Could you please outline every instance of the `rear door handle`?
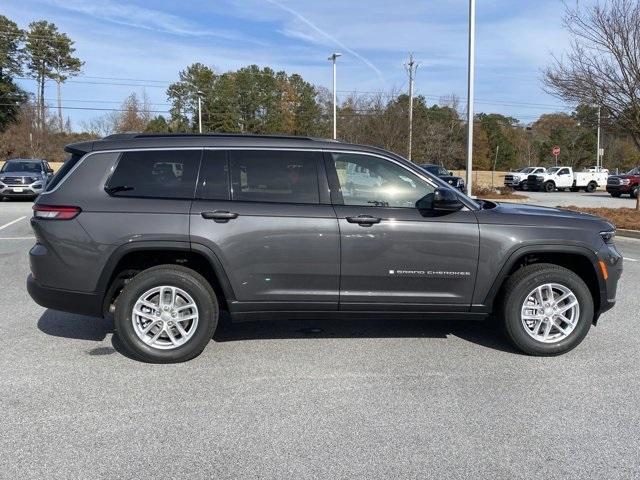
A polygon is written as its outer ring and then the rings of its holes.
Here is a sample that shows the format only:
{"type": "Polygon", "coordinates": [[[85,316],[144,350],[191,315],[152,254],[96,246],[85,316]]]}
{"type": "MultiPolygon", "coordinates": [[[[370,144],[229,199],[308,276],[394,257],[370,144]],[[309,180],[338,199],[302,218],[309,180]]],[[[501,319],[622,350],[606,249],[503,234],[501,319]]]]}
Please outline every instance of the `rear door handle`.
{"type": "Polygon", "coordinates": [[[374,224],[377,224],[381,222],[381,218],[379,218],[367,215],[360,215],[353,217],[346,217],[347,222],[352,223],[356,223],[362,226],[370,226],[374,224]]]}
{"type": "Polygon", "coordinates": [[[208,219],[217,221],[221,221],[225,222],[238,217],[237,213],[227,211],[219,210],[214,211],[207,211],[201,212],[201,216],[205,219],[208,219]]]}

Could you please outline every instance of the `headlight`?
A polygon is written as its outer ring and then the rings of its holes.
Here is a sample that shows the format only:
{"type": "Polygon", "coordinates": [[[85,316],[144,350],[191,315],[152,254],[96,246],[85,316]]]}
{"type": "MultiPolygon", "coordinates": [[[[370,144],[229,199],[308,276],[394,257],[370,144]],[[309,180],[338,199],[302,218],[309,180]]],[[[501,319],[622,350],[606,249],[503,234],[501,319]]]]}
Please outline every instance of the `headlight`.
{"type": "Polygon", "coordinates": [[[621,185],[629,185],[630,183],[630,179],[621,179],[620,182],[621,185]]]}
{"type": "Polygon", "coordinates": [[[610,230],[608,231],[604,231],[600,232],[600,234],[605,244],[610,244],[614,243],[616,232],[615,230],[610,230]]]}
{"type": "Polygon", "coordinates": [[[5,180],[5,176],[0,176],[0,181],[4,181],[5,180]]]}

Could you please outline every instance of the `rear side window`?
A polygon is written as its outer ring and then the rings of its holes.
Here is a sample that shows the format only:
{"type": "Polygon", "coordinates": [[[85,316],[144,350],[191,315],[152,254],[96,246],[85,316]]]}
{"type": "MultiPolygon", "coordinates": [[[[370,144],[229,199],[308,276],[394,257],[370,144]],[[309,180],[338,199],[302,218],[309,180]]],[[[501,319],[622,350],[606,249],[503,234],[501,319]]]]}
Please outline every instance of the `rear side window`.
{"type": "Polygon", "coordinates": [[[53,190],[67,174],[79,161],[83,156],[76,154],[72,154],[70,158],[66,161],[63,164],[58,170],[46,186],[45,191],[47,192],[53,190]]]}
{"type": "Polygon", "coordinates": [[[192,199],[194,193],[201,154],[201,150],[164,150],[160,151],[134,151],[122,153],[115,169],[104,189],[112,196],[182,199],[192,199]]]}
{"type": "Polygon", "coordinates": [[[308,204],[319,203],[319,194],[317,170],[317,163],[322,160],[322,154],[318,152],[294,151],[234,151],[229,151],[229,162],[233,200],[245,201],[268,202],[303,203],[308,204]]]}
{"type": "Polygon", "coordinates": [[[227,158],[227,152],[220,150],[205,150],[203,156],[198,179],[197,198],[211,200],[230,200],[229,183],[229,178],[227,158]]]}

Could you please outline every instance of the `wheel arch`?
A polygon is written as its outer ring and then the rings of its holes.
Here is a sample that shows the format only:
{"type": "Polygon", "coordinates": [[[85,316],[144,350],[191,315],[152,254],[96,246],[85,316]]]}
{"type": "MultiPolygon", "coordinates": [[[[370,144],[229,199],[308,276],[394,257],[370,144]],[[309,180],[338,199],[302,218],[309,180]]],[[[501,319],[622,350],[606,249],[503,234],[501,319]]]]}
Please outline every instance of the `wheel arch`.
{"type": "Polygon", "coordinates": [[[599,273],[596,253],[585,247],[573,245],[531,245],[519,248],[510,255],[500,270],[486,296],[483,303],[490,311],[494,311],[495,303],[500,300],[503,288],[509,277],[519,269],[524,266],[537,263],[550,263],[564,267],[579,275],[588,286],[594,301],[594,311],[599,312],[602,300],[601,295],[605,288],[604,281],[599,273]]]}
{"type": "Polygon", "coordinates": [[[103,313],[107,313],[113,301],[128,279],[136,275],[139,271],[161,264],[175,264],[190,268],[204,276],[209,282],[219,298],[221,308],[226,309],[235,298],[233,290],[222,264],[213,251],[203,245],[177,241],[141,241],[123,245],[114,251],[104,267],[98,283],[97,291],[102,293],[103,313]]]}

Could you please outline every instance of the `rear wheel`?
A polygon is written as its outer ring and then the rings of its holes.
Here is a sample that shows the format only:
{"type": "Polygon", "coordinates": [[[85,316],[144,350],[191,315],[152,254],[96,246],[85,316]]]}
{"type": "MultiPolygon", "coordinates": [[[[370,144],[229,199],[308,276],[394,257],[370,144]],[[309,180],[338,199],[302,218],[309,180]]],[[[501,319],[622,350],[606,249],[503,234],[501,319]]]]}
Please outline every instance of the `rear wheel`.
{"type": "Polygon", "coordinates": [[[549,181],[547,182],[545,182],[543,186],[544,191],[548,192],[552,192],[555,188],[555,184],[553,182],[549,181]]]}
{"type": "Polygon", "coordinates": [[[594,192],[597,188],[597,183],[592,181],[593,182],[589,182],[589,184],[585,187],[585,191],[589,193],[590,193],[594,192]]]}
{"type": "Polygon", "coordinates": [[[593,300],[588,287],[580,277],[568,269],[551,264],[537,264],[524,267],[515,273],[506,284],[502,308],[504,329],[507,336],[518,349],[530,355],[547,356],[563,354],[574,348],[584,339],[590,328],[593,319],[594,309],[593,300]]]}
{"type": "Polygon", "coordinates": [[[171,363],[189,360],[199,355],[206,346],[212,337],[218,322],[219,308],[215,293],[205,278],[194,271],[180,266],[170,265],[162,265],[145,270],[134,277],[124,288],[117,300],[114,321],[117,334],[128,353],[140,360],[153,363],[171,363]]]}

